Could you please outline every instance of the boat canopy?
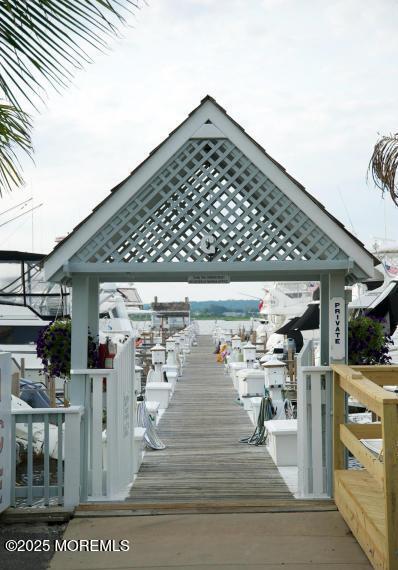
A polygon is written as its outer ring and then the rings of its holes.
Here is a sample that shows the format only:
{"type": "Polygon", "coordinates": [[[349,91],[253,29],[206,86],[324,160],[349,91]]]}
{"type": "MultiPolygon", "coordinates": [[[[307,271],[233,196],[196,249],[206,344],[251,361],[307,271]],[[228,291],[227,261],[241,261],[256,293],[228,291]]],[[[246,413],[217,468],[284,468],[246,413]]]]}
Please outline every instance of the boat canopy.
{"type": "MultiPolygon", "coordinates": [[[[387,334],[392,335],[398,326],[398,281],[393,280],[383,291],[371,291],[362,296],[357,300],[350,303],[348,308],[351,312],[385,320],[385,326],[387,334]]],[[[297,317],[292,319],[275,332],[289,336],[293,330],[298,330],[302,331],[319,329],[320,324],[319,305],[318,301],[309,304],[307,308],[301,317],[297,317]]]]}

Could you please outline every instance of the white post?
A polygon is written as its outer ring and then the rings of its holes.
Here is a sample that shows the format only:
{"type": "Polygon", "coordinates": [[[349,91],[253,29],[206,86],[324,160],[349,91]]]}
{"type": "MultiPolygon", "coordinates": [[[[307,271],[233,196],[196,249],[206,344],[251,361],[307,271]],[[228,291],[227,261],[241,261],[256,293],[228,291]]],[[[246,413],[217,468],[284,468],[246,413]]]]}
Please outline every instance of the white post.
{"type": "MultiPolygon", "coordinates": [[[[87,364],[88,329],[89,283],[88,277],[77,274],[74,274],[72,278],[72,324],[71,347],[71,369],[87,369],[87,364]]],[[[71,384],[70,397],[72,405],[85,405],[85,387],[84,383],[85,377],[82,375],[72,375],[71,380],[71,384]]]]}
{"type": "Polygon", "coordinates": [[[64,463],[65,467],[64,480],[64,507],[76,507],[80,502],[80,446],[76,443],[80,441],[81,430],[80,432],[81,418],[84,411],[84,407],[78,407],[75,413],[65,413],[65,432],[64,463]]]}
{"type": "Polygon", "coordinates": [[[154,373],[152,381],[163,382],[163,375],[162,370],[166,360],[166,350],[161,344],[156,344],[152,349],[151,347],[152,362],[154,366],[154,373]]]}
{"type": "Polygon", "coordinates": [[[175,356],[175,342],[173,338],[172,337],[166,340],[166,345],[167,357],[166,364],[170,366],[177,366],[175,356]]]}
{"type": "Polygon", "coordinates": [[[15,441],[11,441],[11,423],[12,419],[11,414],[11,353],[2,353],[0,356],[0,513],[10,506],[11,492],[11,482],[12,478],[11,474],[14,467],[11,463],[11,446],[15,445],[15,441]]]}
{"type": "MultiPolygon", "coordinates": [[[[345,293],[345,274],[342,272],[330,273],[329,280],[329,358],[330,363],[346,363],[348,356],[347,352],[348,332],[348,308],[345,293]]],[[[333,489],[333,431],[332,426],[333,404],[333,388],[331,379],[326,392],[326,413],[325,432],[326,447],[325,451],[326,455],[327,485],[328,494],[332,497],[333,489]]]]}
{"type": "MultiPolygon", "coordinates": [[[[77,274],[72,274],[72,323],[71,346],[71,370],[87,369],[88,329],[89,321],[88,317],[89,313],[89,278],[85,276],[77,274]]],[[[82,462],[81,477],[82,475],[81,486],[82,496],[86,498],[88,490],[88,474],[89,468],[88,445],[90,422],[89,414],[85,414],[83,418],[82,425],[83,429],[81,435],[81,454],[82,462]]],[[[70,398],[71,405],[83,406],[88,408],[90,403],[86,401],[86,396],[90,396],[86,388],[86,376],[83,374],[75,374],[71,373],[70,398]]]]}
{"type": "Polygon", "coordinates": [[[308,352],[312,350],[313,341],[309,340],[305,342],[301,351],[297,356],[297,425],[298,429],[297,438],[298,479],[298,492],[300,496],[305,497],[309,495],[309,472],[308,449],[308,404],[307,397],[308,393],[307,388],[307,375],[303,372],[302,368],[307,364],[306,360],[308,352]]]}
{"type": "Polygon", "coordinates": [[[99,331],[99,283],[98,279],[94,276],[90,276],[88,285],[89,289],[88,293],[89,297],[88,302],[88,326],[90,333],[96,342],[99,331]]]}
{"type": "Polygon", "coordinates": [[[320,364],[323,366],[329,366],[329,292],[329,274],[321,275],[320,282],[320,310],[319,308],[320,316],[320,364]]]}

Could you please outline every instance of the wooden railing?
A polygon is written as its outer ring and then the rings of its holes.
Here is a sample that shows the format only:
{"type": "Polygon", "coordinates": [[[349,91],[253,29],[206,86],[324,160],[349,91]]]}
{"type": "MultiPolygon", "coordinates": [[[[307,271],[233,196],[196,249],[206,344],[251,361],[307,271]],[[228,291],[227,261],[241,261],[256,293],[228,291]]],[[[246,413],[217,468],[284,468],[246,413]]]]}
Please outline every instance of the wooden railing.
{"type": "Polygon", "coordinates": [[[373,366],[351,367],[343,365],[333,365],[334,377],[334,458],[334,499],[341,513],[368,557],[374,568],[386,570],[398,570],[398,396],[386,390],[381,386],[398,385],[398,366],[373,366]],[[347,394],[362,403],[381,420],[370,424],[354,424],[346,422],[346,404],[347,394]],[[366,447],[362,441],[368,439],[381,439],[381,454],[375,454],[366,447]],[[346,460],[348,449],[363,467],[363,469],[347,469],[346,460]]]}

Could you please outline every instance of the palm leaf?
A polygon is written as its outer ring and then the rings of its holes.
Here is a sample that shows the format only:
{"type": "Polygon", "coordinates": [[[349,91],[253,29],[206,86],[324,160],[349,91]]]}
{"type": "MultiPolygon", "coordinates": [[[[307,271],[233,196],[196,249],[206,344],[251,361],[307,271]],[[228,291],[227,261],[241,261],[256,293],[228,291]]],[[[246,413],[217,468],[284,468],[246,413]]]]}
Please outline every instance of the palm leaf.
{"type": "Polygon", "coordinates": [[[18,108],[27,102],[37,107],[37,96],[44,98],[47,83],[58,89],[69,83],[74,72],[84,64],[92,61],[88,51],[94,48],[102,50],[106,49],[108,36],[117,35],[119,26],[125,23],[124,15],[139,7],[141,0],[0,0],[0,87],[5,98],[18,108]]]}
{"type": "Polygon", "coordinates": [[[139,8],[141,0],[0,0],[0,197],[3,192],[23,183],[21,164],[18,159],[18,150],[32,156],[32,148],[30,135],[31,125],[29,117],[23,110],[25,104],[37,108],[38,101],[44,99],[48,85],[58,90],[69,84],[75,71],[82,68],[84,64],[92,61],[89,52],[94,49],[104,51],[110,36],[118,34],[119,27],[125,23],[125,15],[139,8]],[[9,103],[1,103],[1,99],[6,99],[9,103]]]}
{"type": "Polygon", "coordinates": [[[398,159],[398,133],[381,137],[379,141],[375,145],[368,169],[376,186],[381,189],[383,193],[388,191],[394,203],[398,206],[398,188],[397,181],[398,159]]]}
{"type": "Polygon", "coordinates": [[[4,190],[11,190],[13,186],[22,184],[23,180],[21,170],[21,166],[17,155],[18,149],[31,156],[33,151],[30,134],[31,126],[30,120],[28,116],[20,110],[7,103],[0,102],[0,197],[4,190]]]}

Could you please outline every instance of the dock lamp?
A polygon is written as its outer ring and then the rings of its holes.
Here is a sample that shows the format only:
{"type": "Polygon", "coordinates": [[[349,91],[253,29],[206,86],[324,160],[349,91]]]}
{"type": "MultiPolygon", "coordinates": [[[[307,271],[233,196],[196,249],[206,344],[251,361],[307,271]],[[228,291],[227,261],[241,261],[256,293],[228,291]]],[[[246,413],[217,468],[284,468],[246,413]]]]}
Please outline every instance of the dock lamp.
{"type": "Polygon", "coordinates": [[[232,337],[231,333],[227,332],[224,332],[224,339],[227,344],[231,345],[231,337],[232,337]]]}
{"type": "Polygon", "coordinates": [[[180,336],[177,332],[173,337],[175,345],[175,357],[179,370],[179,376],[183,375],[182,374],[182,367],[183,363],[181,355],[181,341],[180,336]]]}
{"type": "Polygon", "coordinates": [[[254,363],[256,360],[256,348],[250,341],[245,345],[243,347],[243,359],[245,363],[246,361],[247,368],[253,368],[254,363]]]}
{"type": "Polygon", "coordinates": [[[175,340],[173,337],[169,337],[166,341],[167,362],[168,365],[172,365],[175,366],[176,364],[176,360],[175,355],[176,345],[175,340]]]}
{"type": "Polygon", "coordinates": [[[265,383],[265,387],[269,390],[273,405],[277,415],[272,419],[279,420],[286,419],[284,389],[286,384],[287,374],[287,369],[284,363],[276,358],[272,358],[263,364],[265,374],[264,379],[265,383]]]}
{"type": "Polygon", "coordinates": [[[162,368],[165,363],[166,359],[166,351],[165,347],[161,346],[160,344],[156,344],[151,350],[152,362],[154,366],[156,381],[162,382],[163,380],[162,372],[162,368]]]}
{"type": "Polygon", "coordinates": [[[180,346],[180,353],[183,353],[185,346],[185,335],[182,331],[180,334],[179,332],[180,346]]]}
{"type": "Polygon", "coordinates": [[[191,344],[191,335],[190,331],[186,329],[185,332],[185,348],[188,353],[190,352],[191,344]]]}

